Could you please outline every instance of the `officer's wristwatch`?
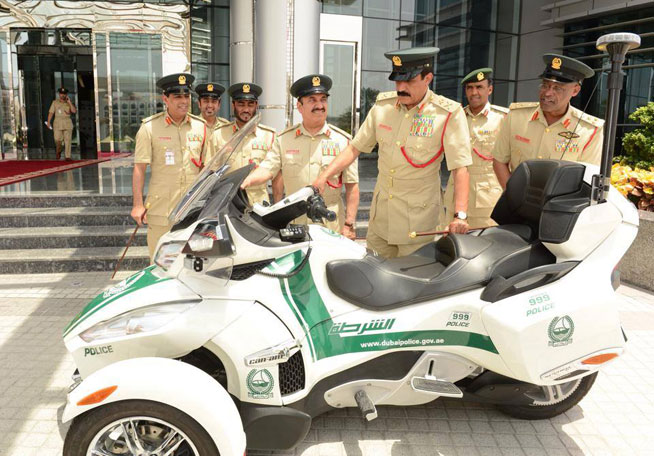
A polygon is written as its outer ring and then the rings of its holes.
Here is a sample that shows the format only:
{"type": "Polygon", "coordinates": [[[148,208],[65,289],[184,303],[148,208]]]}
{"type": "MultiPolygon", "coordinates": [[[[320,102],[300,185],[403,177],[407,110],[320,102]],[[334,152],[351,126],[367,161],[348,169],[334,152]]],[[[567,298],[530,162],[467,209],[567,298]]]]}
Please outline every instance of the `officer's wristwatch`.
{"type": "Polygon", "coordinates": [[[468,216],[466,212],[462,211],[458,211],[454,213],[454,218],[461,220],[467,220],[468,216]]]}
{"type": "Polygon", "coordinates": [[[350,223],[346,222],[345,221],[344,226],[346,226],[350,228],[354,229],[355,227],[354,223],[350,223]]]}

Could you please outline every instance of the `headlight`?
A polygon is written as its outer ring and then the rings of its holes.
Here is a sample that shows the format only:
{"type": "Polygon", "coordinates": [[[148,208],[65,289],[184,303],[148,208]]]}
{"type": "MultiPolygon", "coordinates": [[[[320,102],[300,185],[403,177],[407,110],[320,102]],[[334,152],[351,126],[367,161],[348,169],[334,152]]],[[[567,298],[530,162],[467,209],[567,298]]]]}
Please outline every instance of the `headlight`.
{"type": "Polygon", "coordinates": [[[162,244],[157,251],[155,255],[154,262],[159,266],[166,270],[170,267],[186,243],[185,241],[179,242],[170,242],[162,244]]]}
{"type": "Polygon", "coordinates": [[[177,304],[169,304],[157,305],[138,309],[99,323],[81,333],[80,337],[87,343],[95,342],[100,340],[125,336],[153,331],[162,327],[184,312],[196,305],[198,303],[181,303],[177,304]]]}

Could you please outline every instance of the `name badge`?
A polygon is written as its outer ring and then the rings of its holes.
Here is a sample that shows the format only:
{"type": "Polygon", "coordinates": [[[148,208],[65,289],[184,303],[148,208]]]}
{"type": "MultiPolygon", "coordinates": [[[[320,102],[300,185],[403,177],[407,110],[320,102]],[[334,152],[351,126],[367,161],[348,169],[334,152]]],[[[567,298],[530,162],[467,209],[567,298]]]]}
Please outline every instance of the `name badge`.
{"type": "Polygon", "coordinates": [[[168,148],[165,152],[165,165],[174,165],[175,163],[175,155],[173,150],[169,149],[168,148]]]}

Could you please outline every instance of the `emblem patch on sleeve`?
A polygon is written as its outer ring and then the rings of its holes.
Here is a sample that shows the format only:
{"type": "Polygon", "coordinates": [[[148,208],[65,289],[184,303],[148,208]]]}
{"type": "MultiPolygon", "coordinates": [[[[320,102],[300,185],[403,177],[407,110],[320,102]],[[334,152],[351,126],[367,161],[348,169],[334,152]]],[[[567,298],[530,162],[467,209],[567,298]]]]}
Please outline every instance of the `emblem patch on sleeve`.
{"type": "Polygon", "coordinates": [[[410,136],[428,137],[432,136],[434,131],[434,116],[417,115],[413,117],[413,122],[410,129],[410,136]]]}

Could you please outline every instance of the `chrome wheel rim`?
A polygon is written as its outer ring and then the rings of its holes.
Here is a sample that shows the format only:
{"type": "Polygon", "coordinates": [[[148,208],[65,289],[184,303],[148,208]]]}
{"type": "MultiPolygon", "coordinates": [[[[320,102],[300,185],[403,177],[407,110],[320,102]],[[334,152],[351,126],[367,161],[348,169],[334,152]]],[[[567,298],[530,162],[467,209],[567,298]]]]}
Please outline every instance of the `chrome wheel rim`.
{"type": "Polygon", "coordinates": [[[177,427],[161,419],[144,416],[135,416],[118,419],[112,422],[101,429],[93,438],[87,451],[87,456],[200,456],[195,444],[177,427]]]}
{"type": "Polygon", "coordinates": [[[533,406],[546,406],[558,404],[572,395],[577,389],[581,383],[582,378],[561,384],[548,386],[541,386],[539,391],[531,394],[526,394],[534,400],[533,406]]]}

